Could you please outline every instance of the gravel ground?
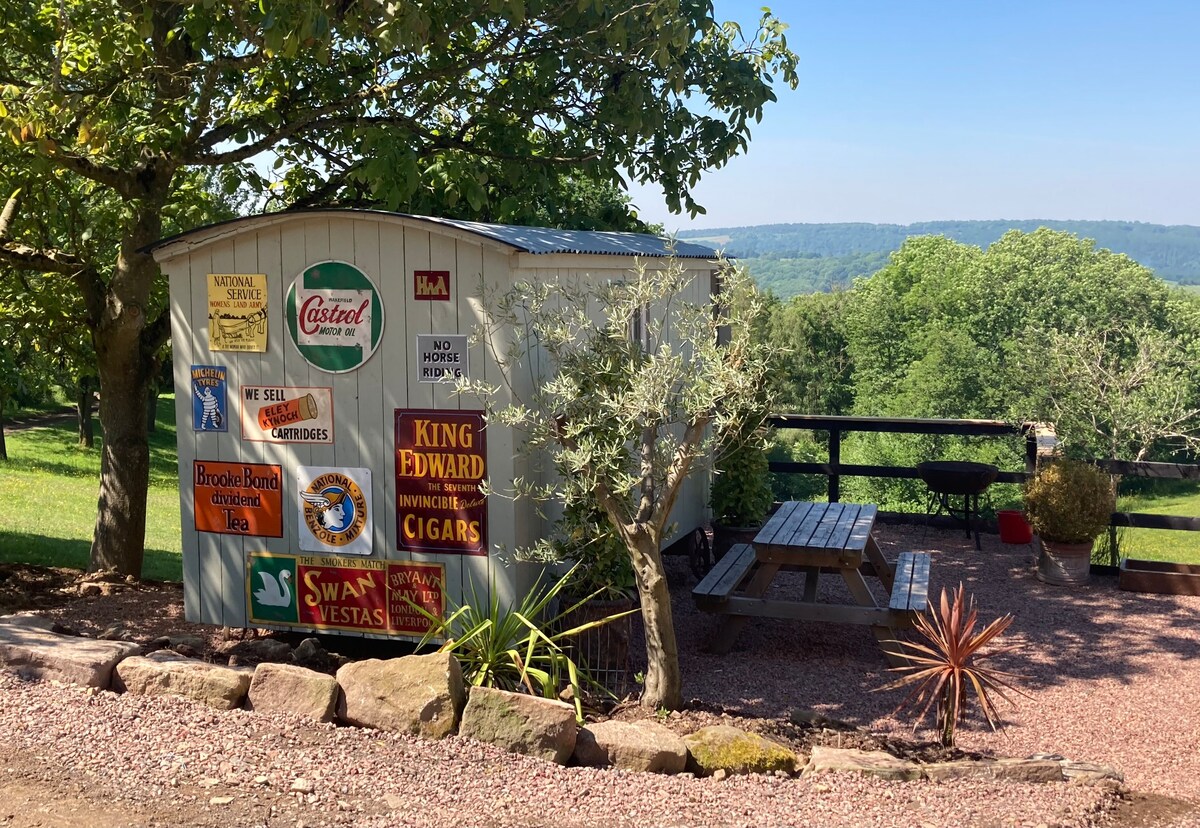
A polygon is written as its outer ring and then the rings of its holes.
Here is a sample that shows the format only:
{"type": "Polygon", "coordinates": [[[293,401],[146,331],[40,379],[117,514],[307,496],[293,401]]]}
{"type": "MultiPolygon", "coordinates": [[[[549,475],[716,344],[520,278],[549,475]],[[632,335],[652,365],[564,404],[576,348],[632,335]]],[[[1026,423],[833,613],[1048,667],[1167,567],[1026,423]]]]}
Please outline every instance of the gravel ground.
{"type": "MultiPolygon", "coordinates": [[[[1005,664],[1027,677],[1022,686],[1033,696],[1005,714],[1011,725],[999,736],[970,723],[959,732],[962,748],[1016,757],[1043,752],[1114,765],[1125,773],[1129,789],[1151,795],[1153,810],[1139,815],[1110,813],[1111,797],[1099,789],[1060,784],[893,783],[836,775],[814,779],[739,778],[717,781],[556,767],[456,738],[436,743],[241,711],[220,714],[180,700],[115,695],[0,676],[0,826],[232,825],[615,826],[972,826],[1200,825],[1191,808],[1200,802],[1200,717],[1193,712],[1200,689],[1200,599],[1120,593],[1110,578],[1076,590],[1043,586],[1033,578],[1030,547],[1001,545],[992,535],[979,553],[960,534],[882,525],[881,542],[890,558],[902,547],[933,552],[933,591],[962,582],[977,596],[984,620],[1007,611],[1017,615],[1010,637],[1025,646],[1005,664]]],[[[777,719],[804,707],[895,738],[913,738],[911,725],[890,715],[902,694],[870,692],[889,679],[884,661],[867,629],[764,620],[749,625],[731,655],[715,656],[701,651],[719,619],[694,611],[688,591],[693,581],[682,559],[670,560],[686,694],[698,710],[777,719]]],[[[821,586],[837,597],[840,584],[821,586]]],[[[799,589],[784,579],[779,589],[799,589]]]]}

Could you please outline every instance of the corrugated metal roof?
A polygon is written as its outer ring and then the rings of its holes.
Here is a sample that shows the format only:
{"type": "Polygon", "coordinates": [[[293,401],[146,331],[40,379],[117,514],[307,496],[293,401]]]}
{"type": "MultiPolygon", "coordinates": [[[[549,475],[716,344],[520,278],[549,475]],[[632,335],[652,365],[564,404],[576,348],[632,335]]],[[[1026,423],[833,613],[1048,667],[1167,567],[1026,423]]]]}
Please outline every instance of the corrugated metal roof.
{"type": "MultiPolygon", "coordinates": [[[[531,254],[588,254],[663,257],[671,253],[669,240],[651,235],[625,232],[561,230],[547,228],[493,224],[392,212],[346,208],[311,208],[242,217],[190,230],[162,239],[143,248],[144,252],[155,252],[181,241],[190,244],[201,244],[262,225],[313,215],[350,215],[387,217],[433,223],[483,237],[531,254]]],[[[717,250],[691,242],[677,241],[674,245],[674,255],[683,258],[716,259],[717,250]]]]}
{"type": "MultiPolygon", "coordinates": [[[[536,227],[493,224],[424,216],[411,216],[490,238],[533,254],[570,253],[575,254],[628,255],[659,257],[671,254],[670,241],[652,235],[627,232],[564,230],[536,227]]],[[[674,256],[681,258],[715,259],[717,252],[713,249],[694,243],[675,241],[674,256]]]]}

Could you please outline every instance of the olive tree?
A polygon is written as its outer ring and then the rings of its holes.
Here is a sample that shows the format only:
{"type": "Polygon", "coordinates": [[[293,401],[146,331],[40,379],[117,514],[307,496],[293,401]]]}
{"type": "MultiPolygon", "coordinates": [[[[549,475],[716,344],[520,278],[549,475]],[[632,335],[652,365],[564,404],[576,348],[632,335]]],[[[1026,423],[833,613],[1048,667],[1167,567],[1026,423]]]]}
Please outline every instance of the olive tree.
{"type": "Polygon", "coordinates": [[[595,181],[621,182],[620,169],[637,181],[661,183],[669,207],[701,211],[689,193],[705,170],[720,166],[747,147],[750,130],[774,95],[775,77],[794,85],[796,57],[787,47],[781,23],[765,12],[760,29],[743,38],[738,26],[718,23],[707,0],[650,0],[633,4],[547,0],[264,0],[256,3],[90,0],[5,0],[0,9],[0,167],[4,183],[32,198],[64,179],[95,189],[94,201],[113,206],[114,234],[100,253],[66,235],[49,243],[30,233],[21,198],[12,198],[0,222],[0,264],[59,275],[78,300],[94,345],[102,391],[100,417],[104,430],[99,506],[89,566],[139,576],[143,554],[149,455],[144,411],[160,348],[169,336],[169,315],[154,296],[161,274],[147,250],[181,214],[195,170],[217,170],[229,185],[282,196],[282,204],[361,204],[518,221],[567,173],[595,181]]]}
{"type": "Polygon", "coordinates": [[[751,332],[765,316],[765,302],[744,270],[726,267],[721,273],[719,297],[708,294],[706,268],[703,287],[678,258],[640,264],[625,280],[599,282],[586,279],[519,283],[506,291],[481,295],[483,321],[475,337],[487,345],[506,378],[506,390],[473,381],[460,383],[459,391],[476,395],[489,407],[489,417],[523,432],[530,452],[546,461],[545,475],[515,482],[515,494],[570,503],[587,499],[599,505],[625,546],[633,566],[645,630],[647,664],[642,705],[675,709],[682,704],[681,675],[661,546],[669,536],[671,515],[685,480],[712,456],[720,439],[739,433],[741,416],[760,408],[771,356],[770,348],[751,332]],[[631,319],[643,322],[631,336],[631,319]],[[513,382],[519,376],[532,378],[530,383],[513,382]],[[495,406],[495,399],[511,400],[511,404],[495,406]]]}

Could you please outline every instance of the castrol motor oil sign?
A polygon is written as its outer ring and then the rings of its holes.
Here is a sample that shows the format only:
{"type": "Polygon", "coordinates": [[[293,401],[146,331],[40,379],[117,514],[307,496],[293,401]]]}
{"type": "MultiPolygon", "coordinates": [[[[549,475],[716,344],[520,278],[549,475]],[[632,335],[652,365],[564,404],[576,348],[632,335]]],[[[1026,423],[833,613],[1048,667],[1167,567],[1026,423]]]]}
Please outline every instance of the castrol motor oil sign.
{"type": "Polygon", "coordinates": [[[327,261],[309,267],[292,282],[286,297],[285,314],[290,338],[304,359],[318,369],[333,373],[341,373],[355,370],[370,358],[382,338],[384,310],[379,295],[372,280],[359,269],[345,262],[327,261]]]}

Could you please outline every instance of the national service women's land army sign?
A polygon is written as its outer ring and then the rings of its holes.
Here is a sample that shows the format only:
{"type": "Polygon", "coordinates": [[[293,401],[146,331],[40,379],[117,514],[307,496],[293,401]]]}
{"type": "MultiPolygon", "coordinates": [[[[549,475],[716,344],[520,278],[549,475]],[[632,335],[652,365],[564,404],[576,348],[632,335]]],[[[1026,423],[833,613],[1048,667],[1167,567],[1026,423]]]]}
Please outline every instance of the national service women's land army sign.
{"type": "Polygon", "coordinates": [[[381,341],[384,321],[383,304],[374,284],[368,276],[353,265],[338,261],[327,261],[310,266],[295,278],[288,290],[285,303],[285,317],[290,338],[305,360],[318,369],[332,373],[342,373],[355,370],[369,359],[381,341]]]}

